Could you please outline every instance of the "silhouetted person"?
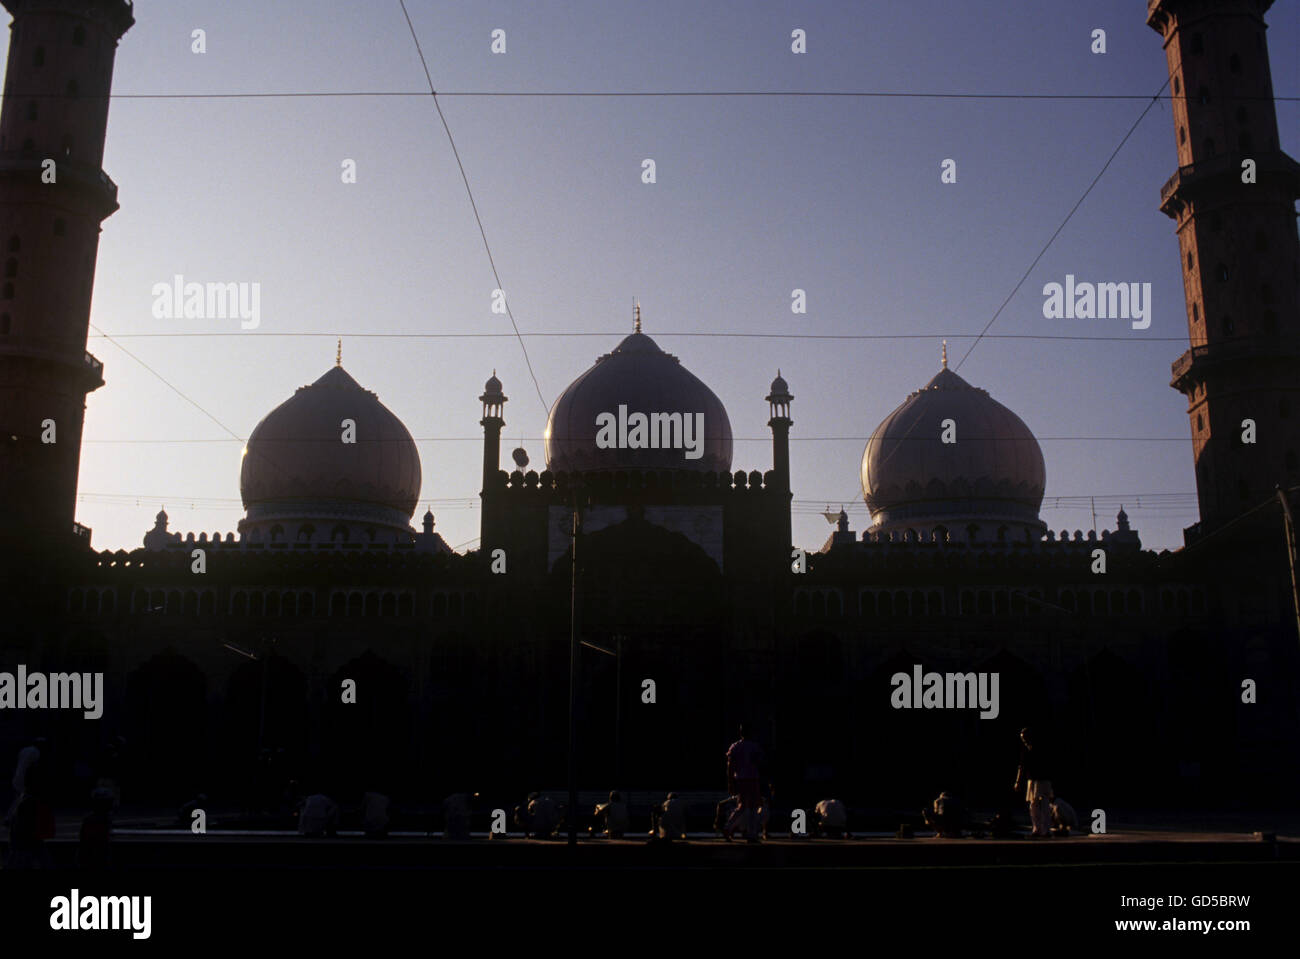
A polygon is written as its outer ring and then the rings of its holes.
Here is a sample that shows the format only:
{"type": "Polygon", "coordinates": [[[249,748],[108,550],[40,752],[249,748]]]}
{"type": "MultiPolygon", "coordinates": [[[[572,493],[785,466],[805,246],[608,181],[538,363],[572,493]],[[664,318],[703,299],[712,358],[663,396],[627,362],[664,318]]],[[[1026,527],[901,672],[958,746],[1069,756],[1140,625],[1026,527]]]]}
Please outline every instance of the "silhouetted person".
{"type": "Polygon", "coordinates": [[[389,807],[390,801],[388,795],[375,791],[366,791],[362,797],[362,827],[366,837],[372,839],[384,838],[388,835],[389,821],[389,807]]]}
{"type": "Polygon", "coordinates": [[[54,838],[55,824],[52,810],[46,801],[46,760],[38,759],[27,766],[23,783],[24,791],[15,808],[10,827],[10,848],[6,868],[17,869],[47,869],[53,866],[44,844],[46,839],[54,838]]]}
{"type": "Polygon", "coordinates": [[[629,818],[626,804],[618,791],[610,791],[607,802],[596,806],[594,812],[603,825],[603,832],[609,839],[623,839],[629,824],[629,818]]]}
{"type": "Polygon", "coordinates": [[[29,771],[41,758],[43,751],[47,749],[47,740],[43,737],[37,737],[19,750],[16,762],[14,774],[11,781],[13,796],[5,818],[6,825],[10,823],[20,801],[27,790],[27,779],[29,771]]]}
{"type": "Polygon", "coordinates": [[[748,843],[759,843],[758,808],[761,802],[760,789],[760,767],[762,760],[762,751],[757,743],[747,738],[745,725],[741,724],[739,728],[740,738],[728,748],[726,755],[726,762],[729,792],[738,797],[738,805],[724,828],[724,837],[729,840],[734,833],[738,823],[743,823],[748,843]]]}
{"type": "Polygon", "coordinates": [[[472,806],[479,794],[457,793],[449,796],[443,801],[444,821],[444,838],[448,840],[462,841],[470,839],[470,819],[472,806]]]}
{"type": "Polygon", "coordinates": [[[78,863],[82,869],[104,869],[109,865],[113,807],[114,799],[112,792],[100,786],[91,792],[92,811],[82,820],[78,853],[78,863]]]}
{"type": "Polygon", "coordinates": [[[966,815],[963,804],[948,792],[944,790],[933,802],[930,808],[923,811],[923,818],[926,824],[935,831],[936,837],[955,838],[962,838],[966,815]]]}
{"type": "Polygon", "coordinates": [[[321,793],[312,793],[303,800],[298,824],[299,834],[313,838],[332,837],[337,834],[340,812],[336,803],[329,797],[321,793]]]}
{"type": "Polygon", "coordinates": [[[1019,793],[1023,784],[1025,800],[1028,804],[1032,828],[1031,838],[1042,838],[1050,836],[1051,817],[1049,804],[1053,796],[1049,758],[1041,743],[1036,743],[1031,728],[1025,727],[1020,734],[1021,744],[1020,765],[1014,789],[1019,793]]]}
{"type": "Polygon", "coordinates": [[[670,792],[663,803],[652,809],[652,837],[668,841],[685,838],[686,830],[685,803],[675,792],[670,792]]]}
{"type": "Polygon", "coordinates": [[[205,793],[201,792],[180,807],[178,814],[178,821],[184,826],[188,828],[193,822],[193,812],[201,809],[206,811],[208,804],[208,798],[205,793]]]}
{"type": "Polygon", "coordinates": [[[847,831],[847,810],[843,802],[837,799],[832,798],[819,801],[814,808],[816,819],[815,828],[817,835],[838,839],[844,837],[847,831]]]}
{"type": "Polygon", "coordinates": [[[535,838],[550,839],[559,825],[559,814],[552,799],[537,792],[530,794],[527,809],[529,831],[535,838]]]}
{"type": "Polygon", "coordinates": [[[1078,829],[1078,818],[1074,808],[1064,800],[1058,797],[1052,800],[1050,807],[1052,827],[1051,831],[1053,835],[1065,837],[1069,835],[1072,829],[1078,829]]]}

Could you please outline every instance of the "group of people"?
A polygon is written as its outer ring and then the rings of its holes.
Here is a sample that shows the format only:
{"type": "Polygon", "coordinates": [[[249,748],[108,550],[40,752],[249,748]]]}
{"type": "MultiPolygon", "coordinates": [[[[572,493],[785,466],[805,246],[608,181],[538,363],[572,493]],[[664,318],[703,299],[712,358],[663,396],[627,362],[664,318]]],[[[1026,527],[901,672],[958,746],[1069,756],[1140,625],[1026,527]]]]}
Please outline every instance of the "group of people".
{"type": "MultiPolygon", "coordinates": [[[[20,750],[11,783],[15,795],[4,820],[10,831],[9,867],[38,867],[49,864],[43,841],[54,836],[54,817],[46,797],[48,742],[38,737],[20,750]]],[[[714,830],[728,842],[741,833],[749,844],[767,839],[772,807],[773,788],[762,789],[765,754],[741,724],[738,739],[726,749],[725,764],[728,796],[715,807],[714,830]]],[[[1052,756],[1028,727],[1020,731],[1020,762],[1013,790],[1027,803],[1032,827],[1031,838],[1066,836],[1079,825],[1076,811],[1052,789],[1052,756]]],[[[100,779],[91,793],[92,812],[82,821],[80,862],[90,866],[106,864],[113,809],[117,808],[119,796],[113,779],[100,779]]],[[[513,810],[513,825],[531,838],[554,838],[564,825],[561,810],[549,797],[535,791],[513,810]]],[[[307,837],[335,836],[341,814],[337,802],[317,790],[306,795],[298,805],[298,831],[307,837]]],[[[939,837],[960,838],[969,824],[966,806],[946,789],[923,812],[923,821],[939,837]]],[[[651,809],[651,839],[661,841],[681,840],[686,834],[686,802],[672,791],[651,809]]],[[[593,811],[598,825],[589,829],[590,834],[622,840],[631,829],[628,805],[619,791],[613,791],[593,811]]],[[[829,838],[850,838],[847,809],[841,799],[829,798],[816,803],[812,825],[813,834],[829,838]]],[[[471,812],[480,795],[459,792],[444,799],[445,837],[458,840],[469,839],[471,812]]],[[[386,836],[389,824],[389,797],[379,791],[364,792],[360,818],[367,838],[386,836]]],[[[1006,807],[987,825],[994,836],[1014,834],[1014,823],[1006,807]]],[[[189,805],[207,805],[204,795],[189,805]]]]}
{"type": "MultiPolygon", "coordinates": [[[[1030,839],[1068,836],[1071,830],[1078,828],[1078,815],[1070,804],[1055,794],[1051,779],[1052,759],[1049,750],[1038,741],[1030,727],[1020,730],[1020,762],[1012,793],[1017,797],[1022,797],[1027,804],[1032,828],[1030,839]]],[[[968,820],[965,806],[947,791],[943,791],[923,813],[924,823],[933,829],[937,837],[956,838],[963,836],[968,820]]],[[[995,838],[1014,835],[1014,826],[1008,810],[1002,809],[987,826],[995,838]]]]}

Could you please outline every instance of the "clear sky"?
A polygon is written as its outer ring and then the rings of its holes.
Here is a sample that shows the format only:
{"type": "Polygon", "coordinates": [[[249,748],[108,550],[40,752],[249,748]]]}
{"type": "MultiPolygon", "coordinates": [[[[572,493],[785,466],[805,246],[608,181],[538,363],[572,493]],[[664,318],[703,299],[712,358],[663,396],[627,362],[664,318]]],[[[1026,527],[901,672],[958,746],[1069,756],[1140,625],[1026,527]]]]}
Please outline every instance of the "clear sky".
{"type": "MultiPolygon", "coordinates": [[[[631,297],[640,297],[645,328],[725,402],[737,439],[733,470],[772,467],[765,395],[778,366],[794,392],[792,453],[796,543],[818,547],[829,532],[819,510],[847,505],[856,531],[867,525],[858,472],[865,441],[880,419],[937,372],[942,335],[955,366],[1149,101],[797,97],[466,97],[440,96],[546,405],[631,328],[631,297]],[[915,339],[765,339],[674,335],[683,333],[920,334],[915,339]],[[791,314],[792,289],[807,291],[807,315],[791,314]],[[940,162],[957,160],[957,183],[940,183],[940,162]],[[655,159],[657,183],[641,183],[642,159],[655,159]]],[[[120,210],[103,224],[92,312],[91,350],[104,361],[107,385],[89,396],[77,512],[99,548],[136,548],[161,504],[179,532],[236,529],[241,443],[122,350],[123,346],[241,438],[278,404],[331,367],[342,335],[344,367],[400,417],[419,441],[424,492],[450,545],[476,547],[481,446],[479,392],[494,367],[506,387],[503,463],[520,438],[540,470],[545,412],[508,319],[489,310],[495,283],[458,168],[430,96],[113,100],[104,166],[119,186],[120,210]],[[260,326],[242,331],[239,319],[155,319],[152,288],[179,273],[191,281],[260,283],[260,326]],[[356,160],[357,183],[342,183],[343,160],[356,160]]],[[[406,1],[438,92],[862,91],[866,92],[1154,95],[1167,78],[1164,54],[1140,0],[895,0],[817,3],[531,0],[527,3],[406,1]],[[1093,29],[1106,30],[1107,53],[1090,53],[1093,29]],[[807,31],[807,53],[791,53],[793,29],[807,31]],[[505,30],[506,53],[491,53],[491,31],[505,30]]],[[[1048,480],[1043,518],[1053,530],[1092,527],[1089,508],[1055,508],[1055,496],[1121,496],[1146,546],[1176,548],[1197,513],[1191,492],[1195,491],[1184,397],[1169,387],[1170,363],[1187,347],[1184,302],[1173,223],[1158,211],[1159,188],[1176,166],[1169,102],[1153,107],[989,333],[1120,338],[1107,341],[984,339],[958,372],[1019,414],[1042,441],[1048,480]],[[1070,273],[1082,280],[1152,284],[1152,325],[1139,332],[1126,320],[1045,320],[1042,287],[1070,273]]],[[[141,0],[116,56],[115,95],[427,91],[426,80],[398,0],[232,0],[226,3],[141,0]],[[206,30],[206,53],[191,52],[191,32],[206,30]]],[[[1300,95],[1300,6],[1281,0],[1267,18],[1275,94],[1300,95]]],[[[1300,157],[1300,108],[1278,104],[1281,148],[1300,157]]],[[[1098,525],[1113,527],[1115,506],[1105,499],[1098,525]]]]}

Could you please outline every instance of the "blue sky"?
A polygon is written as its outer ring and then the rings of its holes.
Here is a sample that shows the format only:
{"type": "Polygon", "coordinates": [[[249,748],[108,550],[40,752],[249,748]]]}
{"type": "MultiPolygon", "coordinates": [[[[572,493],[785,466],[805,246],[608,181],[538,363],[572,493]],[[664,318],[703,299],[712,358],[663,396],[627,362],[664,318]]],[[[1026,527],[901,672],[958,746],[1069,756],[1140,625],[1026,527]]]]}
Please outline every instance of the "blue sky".
{"type": "MultiPolygon", "coordinates": [[[[640,297],[646,331],[713,388],[729,412],[737,441],[733,469],[771,468],[765,395],[778,366],[794,392],[792,462],[798,544],[820,546],[829,528],[811,507],[848,505],[855,530],[867,521],[857,476],[864,442],[879,421],[938,370],[942,335],[955,365],[1146,105],[1145,101],[794,97],[443,97],[439,98],[460,152],[520,331],[601,335],[525,337],[546,405],[631,328],[631,297],[640,297]],[[857,340],[686,337],[680,332],[916,335],[924,338],[857,340]],[[808,314],[790,313],[793,288],[807,290],[808,314]],[[939,182],[944,158],[957,160],[957,184],[939,182]],[[657,183],[641,183],[641,161],[655,159],[657,183]]],[[[421,438],[424,493],[449,544],[476,546],[481,438],[477,397],[494,367],[507,388],[503,459],[520,439],[538,465],[545,414],[507,319],[489,311],[494,281],[455,160],[429,96],[114,100],[104,166],[119,186],[120,210],[103,225],[91,321],[241,438],[276,405],[329,368],[342,335],[344,366],[421,438]],[[155,319],[150,290],[173,277],[261,284],[261,326],[242,331],[238,319],[155,319]],[[392,338],[370,334],[511,333],[493,338],[392,338]],[[357,183],[341,182],[342,160],[357,161],[357,183]]],[[[1153,95],[1168,77],[1160,41],[1138,0],[830,3],[614,2],[406,3],[438,91],[827,91],[1153,95]],[[807,54],[790,53],[792,29],[807,30],[807,54]],[[1107,54],[1089,52],[1094,28],[1107,30],[1107,54]],[[507,53],[492,55],[490,32],[505,29],[507,53]]],[[[1145,441],[1043,439],[1048,481],[1044,519],[1053,530],[1091,527],[1088,508],[1053,509],[1054,496],[1121,495],[1147,546],[1175,548],[1197,512],[1191,496],[1158,509],[1153,495],[1195,491],[1184,398],[1168,386],[1170,364],[1187,346],[1174,224],[1157,210],[1160,187],[1177,163],[1168,102],[1152,109],[990,333],[1121,338],[1107,341],[984,339],[959,372],[1019,414],[1039,437],[1147,437],[1145,441]],[[1153,323],[1140,332],[1123,320],[1044,320],[1042,286],[1070,274],[1089,281],[1152,283],[1153,323]]],[[[115,94],[422,91],[426,81],[398,2],[142,2],[117,54],[115,94]],[[206,30],[207,53],[191,53],[191,30],[206,30]]],[[[232,531],[237,524],[241,443],[93,329],[88,348],[104,361],[107,386],[89,396],[77,513],[99,548],[134,548],[164,503],[175,531],[232,531]]],[[[1267,18],[1275,94],[1300,95],[1298,5],[1280,2],[1267,18]]],[[[1300,156],[1297,103],[1278,104],[1282,149],[1300,156]]]]}

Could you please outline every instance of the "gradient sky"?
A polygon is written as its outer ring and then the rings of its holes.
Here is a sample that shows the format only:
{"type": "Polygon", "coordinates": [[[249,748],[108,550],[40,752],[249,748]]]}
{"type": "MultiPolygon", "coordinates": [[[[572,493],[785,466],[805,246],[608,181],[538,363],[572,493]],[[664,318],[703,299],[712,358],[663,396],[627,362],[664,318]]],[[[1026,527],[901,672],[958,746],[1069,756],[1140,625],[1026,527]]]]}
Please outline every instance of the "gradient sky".
{"type": "MultiPolygon", "coordinates": [[[[829,531],[818,510],[847,505],[856,531],[867,525],[858,473],[864,442],[879,421],[938,370],[942,335],[956,364],[1146,105],[1146,101],[784,97],[594,98],[440,96],[546,404],[631,329],[631,297],[641,298],[645,330],[713,388],[726,405],[737,438],[734,470],[772,467],[765,394],[779,365],[794,394],[792,458],[796,543],[819,547],[829,531]],[[686,333],[928,334],[922,339],[849,341],[679,336],[686,333]],[[958,184],[940,184],[940,162],[957,159],[958,184]],[[807,290],[808,314],[791,315],[790,291],[807,290]],[[644,157],[656,159],[658,183],[640,183],[644,157]]],[[[89,396],[77,512],[99,548],[135,548],[164,503],[174,532],[235,530],[241,443],[122,351],[123,346],[241,438],[278,404],[331,367],[340,335],[345,369],[403,419],[420,444],[423,491],[449,544],[476,547],[481,439],[477,395],[494,367],[506,386],[503,462],[520,438],[540,470],[545,415],[507,318],[489,312],[494,279],[446,136],[429,96],[113,100],[104,166],[119,186],[120,210],[103,224],[92,312],[91,350],[105,363],[106,386],[89,396]],[[179,273],[188,280],[260,283],[261,327],[243,332],[238,320],[155,320],[151,288],[179,273]],[[495,338],[384,338],[372,334],[509,333],[495,338]],[[357,160],[358,183],[341,183],[343,159],[357,160]]],[[[438,91],[856,91],[1153,95],[1168,77],[1160,37],[1146,26],[1142,0],[830,3],[696,2],[406,2],[438,91]],[[1108,53],[1089,53],[1092,29],[1107,30],[1108,53]],[[790,53],[792,29],[807,30],[808,53],[790,53]],[[506,30],[507,54],[489,53],[492,29],[506,30]]],[[[1042,440],[1048,479],[1043,518],[1053,530],[1092,527],[1088,508],[1054,508],[1053,496],[1121,496],[1147,547],[1176,548],[1197,514],[1192,496],[1157,509],[1152,495],[1195,491],[1184,397],[1169,387],[1170,363],[1187,347],[1184,302],[1173,223],[1158,211],[1159,188],[1176,166],[1169,102],[1152,109],[990,333],[1122,337],[1117,341],[984,339],[959,373],[1019,414],[1039,437],[1148,437],[1165,441],[1042,440]],[[1140,333],[1123,320],[1044,320],[1042,286],[1069,273],[1088,281],[1152,283],[1153,323],[1140,333]]],[[[117,53],[115,95],[428,90],[398,0],[141,2],[117,53]],[[207,53],[190,52],[193,29],[206,30],[207,53]]],[[[1275,94],[1300,95],[1298,4],[1282,0],[1267,18],[1275,94]]],[[[1281,148],[1300,157],[1300,108],[1278,104],[1281,148]]],[[[1114,505],[1104,506],[1098,525],[1113,527],[1114,505]]]]}

